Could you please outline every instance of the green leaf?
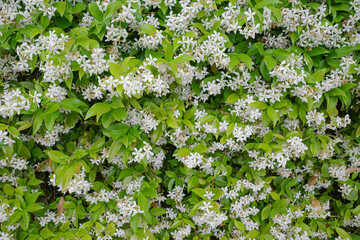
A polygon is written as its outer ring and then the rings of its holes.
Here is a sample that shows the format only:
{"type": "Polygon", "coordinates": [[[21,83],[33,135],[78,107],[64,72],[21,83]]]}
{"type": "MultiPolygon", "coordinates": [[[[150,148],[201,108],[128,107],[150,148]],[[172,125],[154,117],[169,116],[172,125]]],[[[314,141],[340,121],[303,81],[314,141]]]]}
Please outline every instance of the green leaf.
{"type": "Polygon", "coordinates": [[[279,200],[280,198],[280,197],[277,193],[272,191],[273,192],[270,192],[271,197],[275,200],[279,200]]]}
{"type": "Polygon", "coordinates": [[[167,118],[166,122],[168,126],[175,129],[179,128],[179,126],[175,120],[173,118],[169,117],[170,118],[167,118]]]}
{"type": "Polygon", "coordinates": [[[52,160],[59,163],[62,161],[67,161],[69,158],[70,157],[66,155],[59,151],[51,150],[50,151],[46,151],[46,153],[49,157],[52,160]]]}
{"type": "Polygon", "coordinates": [[[261,56],[265,55],[264,54],[264,46],[265,44],[261,42],[258,42],[256,43],[252,46],[256,46],[255,47],[258,51],[261,56]]]}
{"type": "Polygon", "coordinates": [[[193,192],[200,197],[203,198],[205,194],[205,190],[201,188],[195,188],[197,189],[193,189],[192,192],[193,192]]]}
{"type": "Polygon", "coordinates": [[[33,203],[31,204],[30,204],[26,207],[26,211],[31,212],[33,212],[43,209],[43,207],[37,204],[33,203]]]}
{"type": "Polygon", "coordinates": [[[261,110],[264,110],[268,108],[268,105],[267,104],[263,102],[256,101],[251,103],[250,102],[249,106],[255,107],[261,110]]]}
{"type": "Polygon", "coordinates": [[[238,55],[239,60],[244,62],[248,67],[250,69],[252,69],[252,58],[246,54],[241,53],[239,54],[238,55]]]}
{"type": "Polygon", "coordinates": [[[130,223],[130,227],[135,233],[137,229],[140,222],[140,214],[136,214],[136,215],[131,217],[130,223]]]}
{"type": "Polygon", "coordinates": [[[104,207],[105,207],[105,203],[103,202],[99,202],[93,206],[89,212],[94,212],[104,207]]]}
{"type": "Polygon", "coordinates": [[[211,115],[208,115],[204,116],[204,117],[200,119],[200,122],[201,124],[209,122],[215,119],[215,116],[211,115]]]}
{"type": "Polygon", "coordinates": [[[207,151],[207,147],[205,145],[201,144],[196,146],[195,146],[193,150],[194,150],[194,152],[202,153],[207,151]]]}
{"type": "Polygon", "coordinates": [[[245,231],[245,226],[243,225],[244,224],[239,221],[235,220],[234,219],[234,223],[237,229],[239,229],[241,231],[245,231]]]}
{"type": "Polygon", "coordinates": [[[31,154],[28,148],[23,144],[21,147],[19,154],[20,156],[26,159],[30,159],[31,158],[31,154]]]}
{"type": "Polygon", "coordinates": [[[145,216],[146,215],[148,210],[148,201],[147,197],[146,197],[141,193],[139,193],[137,200],[139,206],[142,211],[144,211],[145,216]]]}
{"type": "Polygon", "coordinates": [[[194,58],[191,56],[187,54],[185,54],[180,56],[179,56],[172,60],[171,62],[174,63],[181,63],[183,62],[194,61],[194,58]]]}
{"type": "Polygon", "coordinates": [[[72,239],[73,240],[77,240],[78,239],[74,233],[70,232],[65,232],[64,234],[65,238],[71,240],[72,239]]]}
{"type": "MultiPolygon", "coordinates": [[[[304,59],[308,67],[308,69],[309,69],[311,70],[313,66],[313,60],[307,53],[303,53],[304,55],[304,59]]],[[[293,35],[293,34],[294,33],[290,34],[293,35]]],[[[298,38],[298,35],[297,36],[298,38]]]]}
{"type": "Polygon", "coordinates": [[[360,205],[359,205],[354,209],[351,211],[355,214],[359,214],[360,212],[360,205]]]}
{"type": "Polygon", "coordinates": [[[170,229],[176,228],[176,227],[180,226],[183,221],[181,220],[177,220],[171,225],[170,229]]]}
{"type": "Polygon", "coordinates": [[[273,122],[275,126],[278,120],[279,122],[279,118],[278,114],[277,114],[275,109],[271,106],[270,105],[267,109],[267,113],[270,119],[273,121],[273,122]]]}
{"type": "Polygon", "coordinates": [[[89,39],[89,48],[99,48],[100,46],[99,42],[93,39],[89,39]]]}
{"type": "Polygon", "coordinates": [[[124,4],[120,1],[114,1],[109,4],[108,5],[105,12],[104,17],[104,22],[107,19],[112,17],[117,9],[122,8],[120,7],[124,4]]]}
{"type": "Polygon", "coordinates": [[[87,155],[87,151],[86,151],[83,149],[78,149],[74,152],[73,152],[70,158],[70,160],[76,159],[79,160],[87,155]]]}
{"type": "Polygon", "coordinates": [[[176,178],[177,176],[175,172],[171,171],[166,171],[165,174],[166,172],[166,176],[168,176],[170,178],[176,178]]]}
{"type": "Polygon", "coordinates": [[[317,136],[320,140],[322,144],[325,149],[327,148],[327,142],[330,141],[329,137],[322,135],[318,134],[317,136]]]}
{"type": "Polygon", "coordinates": [[[62,177],[61,181],[62,185],[62,188],[65,189],[67,188],[72,179],[74,175],[75,169],[75,165],[74,165],[71,167],[67,168],[67,169],[63,174],[61,177],[62,177]]]}
{"type": "Polygon", "coordinates": [[[311,143],[310,148],[310,149],[314,156],[318,156],[317,155],[321,149],[321,144],[319,140],[317,139],[313,139],[315,140],[311,143]]]}
{"type": "Polygon", "coordinates": [[[255,9],[258,9],[266,7],[266,6],[280,3],[282,2],[278,0],[263,0],[261,1],[254,6],[255,9]]]}
{"type": "MultiPolygon", "coordinates": [[[[215,195],[213,197],[214,200],[218,200],[224,193],[224,192],[223,190],[218,188],[214,188],[212,191],[215,195]]],[[[229,176],[231,173],[228,172],[229,176]]],[[[228,169],[227,169],[228,171],[230,170],[228,169]]],[[[227,167],[229,166],[228,164],[227,167]]],[[[231,170],[232,172],[232,169],[231,170]]]]}
{"type": "Polygon", "coordinates": [[[111,112],[108,112],[104,114],[101,119],[101,122],[104,128],[107,129],[114,120],[113,116],[112,116],[111,112]]]}
{"type": "Polygon", "coordinates": [[[342,57],[347,55],[351,53],[355,50],[356,50],[356,47],[352,46],[345,46],[340,48],[339,48],[335,50],[337,57],[342,57]]]}
{"type": "Polygon", "coordinates": [[[279,109],[283,107],[287,106],[287,104],[288,104],[286,100],[281,100],[283,101],[278,101],[272,106],[276,109],[279,109]]]}
{"type": "Polygon", "coordinates": [[[312,75],[317,82],[321,82],[321,81],[323,78],[328,69],[324,68],[324,69],[319,70],[313,74],[312,75]]]}
{"type": "Polygon", "coordinates": [[[124,105],[121,98],[119,97],[113,97],[111,102],[111,106],[113,109],[124,108],[126,107],[124,105]]]}
{"type": "Polygon", "coordinates": [[[273,139],[274,136],[272,131],[271,130],[265,135],[264,139],[265,143],[269,144],[273,139]]]}
{"type": "Polygon", "coordinates": [[[248,238],[255,238],[261,233],[257,230],[251,230],[251,231],[247,233],[245,237],[248,238]]]}
{"type": "Polygon", "coordinates": [[[151,187],[146,187],[140,191],[146,196],[150,197],[155,198],[157,199],[158,197],[156,189],[151,187]]]}
{"type": "Polygon", "coordinates": [[[269,71],[273,70],[272,69],[277,63],[276,59],[275,59],[271,56],[270,55],[266,55],[264,58],[266,65],[269,71]]]}
{"type": "Polygon", "coordinates": [[[49,115],[45,115],[44,118],[45,128],[46,126],[47,130],[52,131],[54,124],[56,120],[60,113],[59,112],[59,111],[55,112],[54,112],[49,115]]]}
{"type": "Polygon", "coordinates": [[[81,3],[77,3],[76,5],[75,3],[75,6],[71,8],[71,13],[74,14],[82,11],[86,9],[86,8],[85,4],[81,3]]]}
{"type": "Polygon", "coordinates": [[[172,61],[168,63],[170,67],[172,72],[173,72],[175,78],[177,76],[178,72],[178,67],[176,63],[172,61]]]}
{"type": "Polygon", "coordinates": [[[307,115],[306,107],[305,109],[302,105],[299,109],[298,114],[300,118],[305,125],[306,122],[306,113],[307,115]]]}
{"type": "MultiPolygon", "coordinates": [[[[277,19],[277,20],[280,24],[282,21],[282,16],[281,9],[270,6],[267,6],[268,9],[271,10],[271,11],[277,19]]],[[[293,44],[294,46],[294,43],[293,44]]]]}
{"type": "Polygon", "coordinates": [[[355,135],[356,137],[360,137],[360,125],[359,125],[356,131],[355,135]]]}
{"type": "Polygon", "coordinates": [[[163,134],[163,124],[159,124],[157,127],[157,129],[153,132],[152,137],[153,142],[156,143],[160,138],[163,134]]]}
{"type": "Polygon", "coordinates": [[[14,210],[16,211],[12,214],[7,223],[10,225],[11,225],[18,221],[22,216],[24,211],[22,210],[16,209],[18,210],[14,210]]]}
{"type": "Polygon", "coordinates": [[[308,51],[307,54],[312,57],[313,56],[323,55],[328,53],[330,52],[326,49],[322,47],[316,47],[312,49],[310,50],[312,51],[308,51]]]}
{"type": "Polygon", "coordinates": [[[287,199],[278,199],[280,200],[276,200],[273,204],[273,207],[276,208],[280,209],[286,206],[287,204],[287,199]]]}
{"type": "Polygon", "coordinates": [[[190,192],[193,188],[197,186],[199,179],[197,176],[192,176],[189,180],[187,186],[187,191],[190,192]]]}
{"type": "Polygon", "coordinates": [[[126,75],[127,71],[132,67],[135,66],[141,62],[139,59],[134,59],[134,57],[130,56],[131,57],[126,57],[122,62],[120,70],[121,75],[126,75]]]}
{"type": "Polygon", "coordinates": [[[87,108],[88,107],[87,104],[78,99],[74,98],[67,98],[60,102],[61,107],[65,108],[66,109],[71,110],[78,113],[82,116],[82,111],[79,107],[87,108]]]}
{"type": "Polygon", "coordinates": [[[213,31],[218,30],[221,25],[221,21],[216,21],[218,22],[214,23],[210,30],[211,32],[215,32],[213,31]]]}
{"type": "Polygon", "coordinates": [[[237,66],[240,62],[240,60],[238,56],[237,55],[237,54],[232,53],[227,55],[230,57],[229,68],[229,70],[233,70],[235,66],[237,66]]]}
{"type": "Polygon", "coordinates": [[[55,6],[57,10],[61,16],[63,16],[66,8],[66,2],[64,1],[60,1],[62,2],[57,2],[53,4],[54,8],[55,6]]]}
{"type": "Polygon", "coordinates": [[[343,91],[339,88],[333,88],[335,89],[331,89],[328,93],[329,96],[345,96],[346,98],[346,95],[344,91],[343,91]]]}
{"type": "Polygon", "coordinates": [[[30,215],[27,211],[23,211],[23,213],[22,217],[19,222],[20,223],[20,227],[25,231],[27,231],[29,226],[30,219],[30,215]]]}
{"type": "Polygon", "coordinates": [[[356,84],[354,83],[346,83],[342,85],[340,86],[342,87],[340,87],[342,91],[347,92],[352,88],[356,86],[356,84]]]}
{"type": "Polygon", "coordinates": [[[25,199],[26,204],[28,205],[34,203],[36,203],[37,199],[40,195],[41,194],[43,193],[40,192],[35,192],[31,193],[27,193],[25,199]]]}
{"type": "Polygon", "coordinates": [[[33,127],[33,135],[35,135],[35,134],[40,128],[42,124],[43,120],[43,115],[37,115],[34,120],[33,127]]]}
{"type": "Polygon", "coordinates": [[[0,130],[2,130],[2,131],[7,129],[8,127],[8,125],[1,123],[0,124],[0,130]]]}
{"type": "Polygon", "coordinates": [[[89,10],[92,15],[97,21],[101,22],[103,18],[103,14],[99,8],[96,2],[93,2],[88,5],[89,9],[89,10]]]}
{"type": "Polygon", "coordinates": [[[350,201],[356,201],[358,198],[358,193],[359,191],[357,187],[354,187],[348,195],[344,197],[346,199],[350,201]]]}
{"type": "Polygon", "coordinates": [[[226,103],[236,103],[239,98],[239,96],[237,94],[233,93],[227,97],[226,103]]]}
{"type": "Polygon", "coordinates": [[[8,195],[12,195],[14,193],[14,189],[12,188],[10,184],[6,184],[3,189],[4,189],[5,194],[8,195]]]}
{"type": "Polygon", "coordinates": [[[102,102],[100,103],[95,103],[87,112],[86,117],[85,115],[85,120],[95,115],[97,115],[97,119],[98,119],[104,114],[110,111],[111,111],[111,109],[110,104],[102,102]]]}
{"type": "Polygon", "coordinates": [[[194,216],[199,208],[202,206],[203,206],[203,205],[205,201],[201,201],[197,203],[196,203],[191,210],[189,214],[190,216],[194,216]]]}
{"type": "Polygon", "coordinates": [[[110,234],[110,236],[114,235],[116,231],[116,228],[114,222],[110,222],[108,225],[108,230],[110,234]]]}
{"type": "Polygon", "coordinates": [[[20,133],[15,127],[11,126],[8,127],[8,131],[12,136],[16,137],[20,137],[20,133]]]}
{"type": "Polygon", "coordinates": [[[45,29],[49,26],[50,20],[48,16],[41,16],[41,21],[40,19],[41,26],[45,29]]]}
{"type": "Polygon", "coordinates": [[[156,216],[160,216],[164,214],[165,214],[166,210],[167,209],[161,208],[151,208],[153,209],[149,209],[151,210],[149,211],[151,215],[156,216]]]}
{"type": "Polygon", "coordinates": [[[130,128],[131,127],[125,124],[119,123],[118,123],[111,125],[108,129],[104,130],[103,129],[103,134],[106,136],[110,137],[114,139],[116,139],[122,136],[124,136],[129,130],[130,128]]]}
{"type": "Polygon", "coordinates": [[[174,155],[177,156],[185,156],[190,154],[192,152],[187,148],[183,148],[179,150],[178,150],[176,154],[174,155]]]}
{"type": "Polygon", "coordinates": [[[145,33],[149,35],[155,35],[157,29],[156,29],[154,25],[148,24],[142,24],[139,28],[140,32],[138,33],[145,33]]]}
{"type": "Polygon", "coordinates": [[[129,99],[131,105],[136,108],[138,109],[142,109],[141,105],[138,103],[139,102],[134,99],[129,99]]]}
{"type": "Polygon", "coordinates": [[[340,235],[338,236],[340,236],[345,239],[349,239],[352,240],[351,236],[343,229],[339,227],[335,227],[336,232],[340,235]]]}
{"type": "Polygon", "coordinates": [[[164,54],[165,58],[167,61],[171,61],[173,57],[173,48],[170,42],[166,39],[163,40],[164,54]]]}
{"type": "Polygon", "coordinates": [[[286,60],[287,58],[291,56],[291,54],[288,50],[284,49],[276,49],[273,51],[273,55],[280,61],[286,60]]]}
{"type": "Polygon", "coordinates": [[[11,147],[8,145],[4,145],[1,147],[3,152],[6,156],[7,157],[11,158],[13,155],[14,151],[13,147],[11,147]]]}
{"type": "Polygon", "coordinates": [[[43,181],[35,178],[36,177],[32,177],[29,181],[28,184],[29,186],[33,186],[40,185],[42,182],[43,184],[43,181]]]}
{"type": "Polygon", "coordinates": [[[83,47],[87,50],[89,50],[89,44],[90,40],[88,36],[81,36],[77,38],[75,44],[78,45],[82,46],[83,47]]]}
{"type": "Polygon", "coordinates": [[[268,218],[270,216],[271,210],[270,206],[265,206],[267,207],[264,207],[261,213],[261,219],[264,220],[268,218]]]}
{"type": "Polygon", "coordinates": [[[103,137],[97,141],[91,146],[90,150],[92,151],[96,151],[101,149],[105,143],[105,137],[103,137]]]}
{"type": "Polygon", "coordinates": [[[45,239],[47,239],[51,237],[55,237],[55,233],[54,235],[48,228],[43,228],[40,233],[40,236],[45,239]]]}
{"type": "Polygon", "coordinates": [[[119,78],[122,74],[121,70],[121,66],[119,64],[111,62],[107,63],[109,64],[109,68],[110,72],[115,78],[119,78]]]}
{"type": "Polygon", "coordinates": [[[195,111],[196,113],[196,108],[195,106],[193,107],[187,111],[186,111],[184,115],[184,119],[188,119],[187,120],[191,119],[194,115],[195,111]]]}
{"type": "Polygon", "coordinates": [[[196,27],[205,35],[209,34],[209,33],[206,29],[201,23],[197,22],[198,23],[192,23],[191,25],[196,27]]]}
{"type": "Polygon", "coordinates": [[[270,81],[271,78],[270,77],[269,71],[265,62],[265,59],[263,59],[260,64],[260,71],[262,75],[266,81],[270,81]]]}

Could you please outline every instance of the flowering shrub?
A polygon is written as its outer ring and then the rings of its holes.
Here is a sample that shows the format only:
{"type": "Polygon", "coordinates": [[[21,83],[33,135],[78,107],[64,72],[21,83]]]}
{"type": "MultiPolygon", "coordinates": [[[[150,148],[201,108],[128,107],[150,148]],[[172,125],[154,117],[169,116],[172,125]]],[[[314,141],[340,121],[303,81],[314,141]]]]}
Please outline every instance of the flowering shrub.
{"type": "Polygon", "coordinates": [[[347,1],[265,0],[180,0],[105,0],[99,1],[77,0],[66,1],[44,0],[2,0],[0,6],[0,166],[0,239],[195,239],[338,239],[360,239],[359,173],[360,167],[359,75],[360,70],[360,0],[347,1]]]}

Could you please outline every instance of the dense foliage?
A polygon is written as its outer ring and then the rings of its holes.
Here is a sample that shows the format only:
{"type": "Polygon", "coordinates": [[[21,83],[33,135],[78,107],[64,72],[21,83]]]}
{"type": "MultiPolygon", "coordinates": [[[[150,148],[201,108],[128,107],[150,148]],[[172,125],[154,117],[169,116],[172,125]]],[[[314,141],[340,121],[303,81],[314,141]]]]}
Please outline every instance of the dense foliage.
{"type": "Polygon", "coordinates": [[[323,1],[289,0],[135,0],[99,1],[77,0],[62,1],[48,0],[0,0],[0,207],[1,239],[195,239],[360,239],[359,173],[360,167],[359,75],[360,71],[360,1],[334,0],[323,1]]]}

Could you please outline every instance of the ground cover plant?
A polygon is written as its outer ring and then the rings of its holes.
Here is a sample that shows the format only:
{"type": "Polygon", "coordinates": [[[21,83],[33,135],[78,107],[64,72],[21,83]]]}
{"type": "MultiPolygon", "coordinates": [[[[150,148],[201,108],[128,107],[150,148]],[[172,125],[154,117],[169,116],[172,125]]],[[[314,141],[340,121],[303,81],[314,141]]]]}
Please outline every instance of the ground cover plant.
{"type": "Polygon", "coordinates": [[[360,239],[359,173],[360,167],[359,75],[360,71],[360,1],[330,0],[326,1],[286,0],[144,0],[98,1],[76,0],[63,1],[43,0],[0,0],[0,9],[0,239],[177,239],[285,239],[360,239]]]}

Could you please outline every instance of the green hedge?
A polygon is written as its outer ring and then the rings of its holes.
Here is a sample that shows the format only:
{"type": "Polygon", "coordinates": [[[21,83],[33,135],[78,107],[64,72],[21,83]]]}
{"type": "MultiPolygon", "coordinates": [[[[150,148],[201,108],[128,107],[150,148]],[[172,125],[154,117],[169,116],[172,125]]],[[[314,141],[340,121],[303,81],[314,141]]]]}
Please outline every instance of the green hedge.
{"type": "Polygon", "coordinates": [[[76,0],[66,1],[44,0],[1,0],[0,8],[0,239],[165,239],[222,239],[281,239],[360,239],[359,175],[360,167],[359,75],[360,71],[360,1],[332,0],[324,1],[288,0],[180,0],[104,0],[100,1],[76,0]]]}

